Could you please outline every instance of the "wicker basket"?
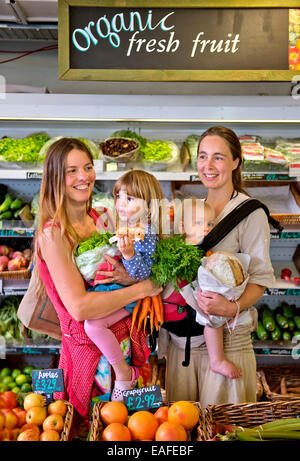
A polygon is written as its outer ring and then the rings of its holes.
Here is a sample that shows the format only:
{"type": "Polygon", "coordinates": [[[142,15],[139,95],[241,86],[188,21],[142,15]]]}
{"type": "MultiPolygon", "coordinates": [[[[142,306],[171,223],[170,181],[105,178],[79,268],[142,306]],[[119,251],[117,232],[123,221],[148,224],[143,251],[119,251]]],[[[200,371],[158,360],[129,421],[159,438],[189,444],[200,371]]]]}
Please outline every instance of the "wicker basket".
{"type": "Polygon", "coordinates": [[[70,402],[66,401],[64,401],[67,407],[67,411],[65,416],[64,419],[64,427],[61,433],[60,437],[60,441],[66,441],[70,440],[70,434],[72,426],[73,418],[74,411],[73,406],[70,402]]]}
{"type": "MultiPolygon", "coordinates": [[[[104,429],[104,425],[101,419],[100,413],[101,409],[107,402],[96,402],[93,407],[92,420],[90,433],[89,437],[89,441],[101,441],[102,433],[104,429]]],[[[202,408],[198,402],[191,402],[196,406],[199,411],[199,420],[198,424],[191,433],[191,439],[194,441],[201,441],[206,440],[206,431],[204,423],[203,414],[202,408]]],[[[149,411],[155,412],[157,410],[155,409],[149,411]]],[[[165,401],[163,405],[168,405],[165,401]]],[[[169,404],[170,405],[173,403],[171,401],[169,404]]]]}
{"type": "Polygon", "coordinates": [[[275,365],[262,368],[258,370],[259,374],[260,374],[264,392],[268,400],[275,401],[281,400],[287,401],[291,400],[300,399],[300,393],[288,392],[289,388],[294,388],[298,387],[300,391],[300,365],[287,365],[273,366],[275,365]],[[287,389],[288,394],[281,394],[281,382],[283,378],[284,378],[287,389]]]}
{"type": "Polygon", "coordinates": [[[256,374],[256,400],[259,402],[262,396],[264,391],[262,381],[261,379],[261,375],[259,371],[257,371],[256,374]]]}
{"type": "Polygon", "coordinates": [[[13,271],[8,271],[8,270],[0,272],[0,279],[29,279],[31,276],[31,270],[32,260],[30,260],[30,261],[27,268],[25,269],[13,271]]]}
{"type": "Polygon", "coordinates": [[[226,424],[243,426],[244,427],[250,428],[260,424],[273,421],[276,419],[281,419],[295,417],[300,411],[300,399],[297,400],[249,403],[233,404],[209,405],[205,410],[205,416],[206,440],[213,436],[212,428],[213,422],[221,422],[226,424]]]}

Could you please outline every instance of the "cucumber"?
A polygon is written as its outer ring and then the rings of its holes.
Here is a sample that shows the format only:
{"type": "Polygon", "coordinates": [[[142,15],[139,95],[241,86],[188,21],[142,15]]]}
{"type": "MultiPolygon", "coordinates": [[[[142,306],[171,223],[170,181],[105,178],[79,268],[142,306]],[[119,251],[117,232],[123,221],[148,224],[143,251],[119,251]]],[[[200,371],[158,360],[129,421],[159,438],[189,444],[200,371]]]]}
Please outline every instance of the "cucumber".
{"type": "Polygon", "coordinates": [[[279,327],[283,329],[288,329],[289,327],[288,319],[282,315],[281,314],[277,314],[276,316],[276,320],[279,327]]]}
{"type": "Polygon", "coordinates": [[[274,341],[278,341],[281,337],[281,332],[278,326],[275,323],[275,328],[271,333],[271,339],[274,341]]]}
{"type": "Polygon", "coordinates": [[[297,336],[299,338],[297,338],[299,341],[300,337],[300,331],[297,330],[292,333],[293,338],[297,336]]]}
{"type": "Polygon", "coordinates": [[[294,321],[292,320],[294,319],[288,319],[289,329],[289,331],[293,332],[294,331],[296,326],[294,321]]]}
{"type": "Polygon", "coordinates": [[[271,311],[269,308],[265,308],[263,311],[262,316],[262,323],[266,330],[270,331],[274,331],[276,326],[276,324],[271,311]]]}
{"type": "Polygon", "coordinates": [[[282,337],[283,341],[287,341],[291,340],[291,333],[287,332],[289,331],[285,331],[282,333],[282,337]]]}
{"type": "Polygon", "coordinates": [[[294,315],[293,320],[295,324],[297,329],[300,330],[300,316],[295,316],[294,315]]]}
{"type": "Polygon", "coordinates": [[[10,209],[12,210],[16,210],[20,209],[23,203],[21,199],[20,198],[16,198],[15,201],[14,199],[10,205],[10,209]]]}
{"type": "Polygon", "coordinates": [[[258,321],[256,333],[258,339],[263,340],[269,339],[268,338],[268,333],[264,327],[261,321],[258,321]]]}
{"type": "Polygon", "coordinates": [[[5,197],[5,199],[0,206],[0,214],[8,210],[9,210],[10,206],[13,201],[13,198],[9,195],[11,194],[6,194],[5,197]]]}
{"type": "Polygon", "coordinates": [[[293,318],[294,314],[292,306],[285,302],[282,302],[281,304],[282,314],[284,317],[289,318],[293,318]]]}
{"type": "Polygon", "coordinates": [[[12,211],[8,210],[6,211],[1,213],[0,216],[0,220],[7,220],[11,219],[11,218],[13,215],[12,211]]]}

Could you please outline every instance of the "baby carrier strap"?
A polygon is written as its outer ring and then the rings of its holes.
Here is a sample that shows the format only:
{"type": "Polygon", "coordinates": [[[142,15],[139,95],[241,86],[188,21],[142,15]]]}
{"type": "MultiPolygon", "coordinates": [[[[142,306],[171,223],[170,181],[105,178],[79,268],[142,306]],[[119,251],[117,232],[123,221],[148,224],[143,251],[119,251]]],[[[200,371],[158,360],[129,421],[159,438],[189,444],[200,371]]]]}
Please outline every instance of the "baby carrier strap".
{"type": "Polygon", "coordinates": [[[268,207],[257,199],[250,198],[242,202],[219,222],[203,240],[198,246],[198,248],[206,252],[216,245],[237,225],[246,217],[258,208],[262,208],[265,212],[268,218],[269,223],[276,229],[280,232],[284,229],[283,228],[280,223],[271,216],[268,207]]]}

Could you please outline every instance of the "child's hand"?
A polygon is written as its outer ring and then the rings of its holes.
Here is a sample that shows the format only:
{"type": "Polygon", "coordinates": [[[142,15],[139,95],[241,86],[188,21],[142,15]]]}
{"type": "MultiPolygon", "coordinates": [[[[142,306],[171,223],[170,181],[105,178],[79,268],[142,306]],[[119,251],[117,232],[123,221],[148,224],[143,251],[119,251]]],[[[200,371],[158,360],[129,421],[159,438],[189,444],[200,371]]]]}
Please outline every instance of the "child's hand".
{"type": "Polygon", "coordinates": [[[228,317],[234,316],[235,311],[232,308],[234,303],[230,301],[222,295],[214,292],[205,291],[205,292],[199,289],[196,295],[197,303],[200,308],[205,314],[210,315],[216,315],[228,317]]]}
{"type": "Polygon", "coordinates": [[[125,237],[120,237],[118,243],[118,247],[124,259],[127,260],[131,259],[134,255],[135,254],[134,245],[135,241],[133,237],[131,236],[123,236],[125,237]]]}

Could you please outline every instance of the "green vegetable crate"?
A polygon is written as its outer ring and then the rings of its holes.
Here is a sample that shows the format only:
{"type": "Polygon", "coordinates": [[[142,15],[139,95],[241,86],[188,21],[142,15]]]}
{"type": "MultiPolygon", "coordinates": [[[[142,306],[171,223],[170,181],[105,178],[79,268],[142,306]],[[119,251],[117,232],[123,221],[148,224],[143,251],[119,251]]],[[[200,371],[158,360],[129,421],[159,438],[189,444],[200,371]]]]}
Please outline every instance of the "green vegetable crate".
{"type": "Polygon", "coordinates": [[[300,365],[269,365],[261,368],[257,371],[260,375],[264,393],[267,399],[271,401],[289,401],[298,399],[300,403],[300,365]]]}
{"type": "Polygon", "coordinates": [[[230,425],[241,426],[245,428],[249,428],[272,421],[281,419],[294,418],[300,413],[300,399],[296,400],[291,400],[287,401],[265,401],[254,403],[227,404],[213,405],[209,405],[204,409],[205,417],[205,437],[201,440],[209,440],[213,435],[213,428],[215,423],[218,422],[230,425]]]}

